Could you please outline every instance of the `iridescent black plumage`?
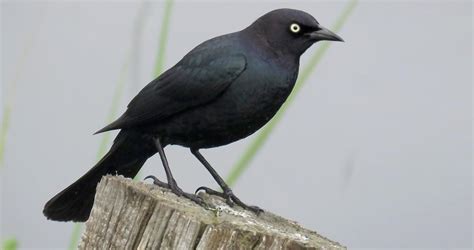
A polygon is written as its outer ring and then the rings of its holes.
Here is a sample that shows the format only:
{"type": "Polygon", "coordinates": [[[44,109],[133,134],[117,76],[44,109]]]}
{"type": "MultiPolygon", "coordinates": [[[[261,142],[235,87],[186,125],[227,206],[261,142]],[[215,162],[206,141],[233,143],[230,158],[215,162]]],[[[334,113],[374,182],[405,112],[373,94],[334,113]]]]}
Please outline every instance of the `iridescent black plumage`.
{"type": "Polygon", "coordinates": [[[54,197],[45,205],[44,214],[50,219],[64,221],[86,221],[92,207],[96,184],[104,174],[120,174],[133,178],[149,156],[159,152],[167,174],[168,184],[164,183],[154,178],[156,184],[170,188],[173,192],[201,203],[198,197],[184,192],[179,188],[171,173],[163,149],[166,145],[175,144],[190,148],[192,152],[210,172],[225,192],[219,193],[207,188],[200,188],[210,193],[222,196],[231,204],[235,203],[259,213],[259,208],[247,206],[238,199],[199,152],[199,149],[221,146],[246,137],[258,130],[272,118],[290,94],[297,79],[300,56],[314,43],[320,40],[332,40],[341,41],[342,39],[323,27],[310,15],[302,11],[287,9],[280,9],[265,14],[244,30],[210,39],[196,47],[174,66],[144,87],[130,103],[125,113],[119,119],[97,132],[121,129],[110,151],[85,175],[66,189],[54,197]]]}

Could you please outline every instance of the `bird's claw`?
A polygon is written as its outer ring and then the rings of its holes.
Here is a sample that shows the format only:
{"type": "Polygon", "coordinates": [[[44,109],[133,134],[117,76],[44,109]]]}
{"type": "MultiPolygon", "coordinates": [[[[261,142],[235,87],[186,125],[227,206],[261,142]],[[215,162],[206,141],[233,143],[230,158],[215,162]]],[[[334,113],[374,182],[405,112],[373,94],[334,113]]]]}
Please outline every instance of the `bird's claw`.
{"type": "Polygon", "coordinates": [[[170,186],[166,183],[161,181],[156,177],[152,175],[150,175],[146,177],[145,176],[144,180],[151,179],[153,180],[153,184],[159,186],[163,188],[170,189],[170,186]]]}
{"type": "Polygon", "coordinates": [[[241,207],[247,210],[249,210],[253,212],[258,215],[264,210],[256,206],[251,206],[247,205],[240,200],[239,198],[234,195],[231,189],[228,189],[223,192],[219,192],[207,187],[201,186],[194,192],[197,193],[200,191],[203,191],[210,195],[214,195],[225,199],[227,204],[231,207],[232,207],[236,204],[241,207]]]}
{"type": "Polygon", "coordinates": [[[178,196],[182,196],[192,201],[201,206],[206,208],[208,207],[206,203],[204,202],[202,198],[195,194],[192,194],[184,192],[182,189],[177,186],[176,182],[171,182],[174,184],[170,185],[171,189],[172,192],[178,196]]]}
{"type": "Polygon", "coordinates": [[[232,200],[231,196],[226,196],[223,192],[219,192],[207,187],[201,186],[195,192],[196,195],[199,191],[203,191],[208,194],[211,195],[217,196],[222,198],[225,199],[227,204],[231,207],[233,207],[235,204],[232,200]]]}
{"type": "Polygon", "coordinates": [[[169,189],[175,194],[178,196],[182,196],[184,193],[181,188],[178,187],[175,181],[169,182],[171,183],[166,183],[161,181],[156,177],[152,175],[150,175],[146,177],[145,176],[144,180],[148,179],[152,179],[153,180],[153,184],[159,186],[163,188],[169,189]]]}
{"type": "Polygon", "coordinates": [[[196,195],[197,193],[198,195],[199,191],[203,191],[208,194],[218,196],[223,198],[227,198],[225,197],[223,192],[219,192],[207,187],[203,186],[202,186],[198,188],[197,188],[195,192],[196,195]]]}
{"type": "Polygon", "coordinates": [[[161,181],[156,177],[152,175],[150,175],[146,177],[145,176],[144,180],[148,179],[152,179],[153,180],[153,184],[159,186],[163,188],[169,189],[176,195],[185,197],[201,206],[206,207],[207,207],[207,204],[205,204],[201,197],[198,196],[194,194],[185,193],[182,189],[178,187],[176,182],[172,180],[171,184],[166,183],[161,181]]]}

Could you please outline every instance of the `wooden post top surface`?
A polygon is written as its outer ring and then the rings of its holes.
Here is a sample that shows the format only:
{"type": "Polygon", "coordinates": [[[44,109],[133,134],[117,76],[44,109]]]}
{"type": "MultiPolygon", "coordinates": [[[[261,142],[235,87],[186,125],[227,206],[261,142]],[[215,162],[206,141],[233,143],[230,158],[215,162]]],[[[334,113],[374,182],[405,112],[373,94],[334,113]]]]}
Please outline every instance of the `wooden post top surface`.
{"type": "Polygon", "coordinates": [[[104,176],[98,186],[93,208],[79,247],[81,249],[99,248],[152,249],[346,249],[343,246],[299,225],[295,222],[283,218],[266,211],[258,215],[237,206],[229,207],[222,198],[202,193],[200,195],[210,208],[204,208],[185,198],[179,197],[167,190],[151,184],[135,181],[118,176],[104,176]]]}

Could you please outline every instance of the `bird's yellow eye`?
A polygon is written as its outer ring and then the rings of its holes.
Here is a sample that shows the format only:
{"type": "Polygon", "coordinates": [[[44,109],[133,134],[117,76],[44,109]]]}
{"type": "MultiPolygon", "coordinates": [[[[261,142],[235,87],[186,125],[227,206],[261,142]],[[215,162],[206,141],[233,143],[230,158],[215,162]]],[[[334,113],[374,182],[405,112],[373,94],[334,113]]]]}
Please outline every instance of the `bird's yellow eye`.
{"type": "Polygon", "coordinates": [[[294,33],[296,33],[300,32],[301,29],[299,25],[295,23],[294,23],[290,25],[290,31],[294,33]]]}

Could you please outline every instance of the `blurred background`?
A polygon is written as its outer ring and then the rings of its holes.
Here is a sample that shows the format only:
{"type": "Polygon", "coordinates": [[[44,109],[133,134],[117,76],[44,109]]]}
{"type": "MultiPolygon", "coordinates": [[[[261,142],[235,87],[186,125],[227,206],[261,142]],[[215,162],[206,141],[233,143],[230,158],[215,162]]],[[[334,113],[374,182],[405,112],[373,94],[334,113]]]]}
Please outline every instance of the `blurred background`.
{"type": "MultiPolygon", "coordinates": [[[[74,248],[81,229],[77,224],[47,221],[42,213],[44,203],[87,171],[108,148],[116,132],[92,136],[94,132],[121,114],[132,97],[159,73],[171,66],[202,41],[218,35],[243,29],[264,13],[282,7],[301,9],[312,14],[322,25],[334,28],[346,43],[318,43],[307,51],[301,60],[299,91],[287,104],[287,110],[267,128],[268,138],[259,133],[231,145],[202,151],[221,175],[232,179],[234,192],[243,200],[295,221],[351,248],[437,248],[448,249],[472,247],[472,93],[472,1],[170,1],[154,2],[132,1],[17,2],[1,1],[1,129],[0,134],[1,236],[4,247],[59,249],[74,248]],[[260,145],[257,151],[248,151],[252,144],[260,145]]],[[[170,146],[166,150],[174,175],[183,189],[191,192],[200,185],[216,186],[210,175],[185,148],[170,146]]],[[[165,178],[159,156],[148,160],[141,175],[153,174],[165,178]]]]}

